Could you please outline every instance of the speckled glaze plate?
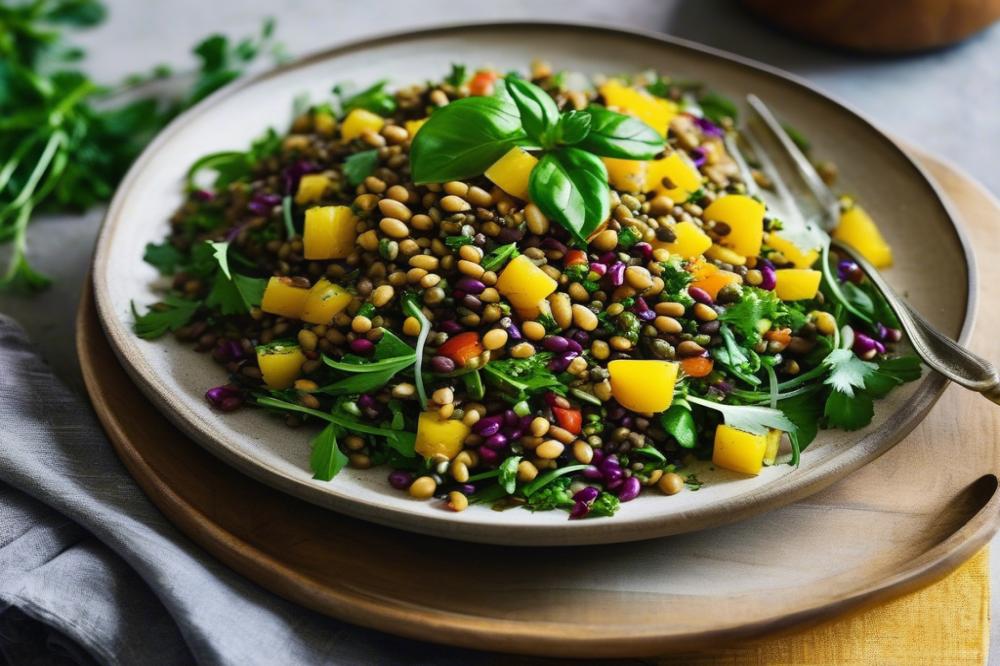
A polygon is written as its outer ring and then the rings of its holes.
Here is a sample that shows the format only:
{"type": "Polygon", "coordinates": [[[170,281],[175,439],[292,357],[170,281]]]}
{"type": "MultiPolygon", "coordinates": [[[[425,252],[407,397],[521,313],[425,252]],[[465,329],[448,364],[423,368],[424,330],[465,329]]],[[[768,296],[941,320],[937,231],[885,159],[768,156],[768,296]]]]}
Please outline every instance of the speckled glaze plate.
{"type": "Polygon", "coordinates": [[[290,119],[292,98],[302,93],[324,100],[334,82],[353,81],[361,86],[387,76],[394,86],[442,76],[456,60],[501,69],[526,68],[532,58],[543,58],[558,67],[590,73],[638,71],[654,67],[682,78],[702,80],[735,100],[755,92],[783,118],[812,139],[816,153],[835,161],[841,168],[840,188],[857,196],[877,220],[894,249],[896,264],[886,276],[935,326],[963,341],[970,330],[974,301],[972,254],[940,195],[919,167],[866,119],[785,73],[701,46],[658,35],[579,25],[511,23],[451,26],[372,39],[331,49],[224,89],[174,121],[140,157],[117,192],[100,233],[93,271],[99,316],[112,347],[136,384],[168,418],[201,445],[242,471],[281,490],[330,509],[397,528],[470,541],[523,545],[566,545],[623,542],[697,530],[739,520],[812,494],[889,450],[920,421],[942,392],[945,381],[933,374],[905,386],[878,403],[873,424],[857,432],[824,431],[804,454],[799,469],[777,464],[753,479],[710,468],[699,471],[704,487],[668,498],[652,492],[624,506],[613,519],[568,521],[562,512],[495,511],[478,506],[456,515],[435,502],[416,501],[386,485],[385,470],[345,470],[332,483],[315,482],[308,471],[309,433],[288,428],[262,411],[244,410],[227,416],[212,410],[202,397],[206,388],[221,383],[217,364],[172,340],[144,341],[131,334],[131,305],[157,301],[161,284],[154,269],[141,260],[144,246],[165,236],[169,216],[182,200],[182,179],[191,161],[208,152],[243,149],[268,126],[285,127],[290,119]]]}

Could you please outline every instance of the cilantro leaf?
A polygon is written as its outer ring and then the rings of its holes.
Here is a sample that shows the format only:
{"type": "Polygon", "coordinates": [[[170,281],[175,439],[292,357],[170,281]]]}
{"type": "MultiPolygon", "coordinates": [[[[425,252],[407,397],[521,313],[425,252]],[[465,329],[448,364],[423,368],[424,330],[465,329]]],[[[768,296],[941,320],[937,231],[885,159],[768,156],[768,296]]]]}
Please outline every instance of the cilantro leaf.
{"type": "Polygon", "coordinates": [[[718,411],[722,414],[725,424],[733,428],[757,435],[764,434],[771,428],[790,433],[797,431],[797,426],[779,410],[760,406],[728,405],[688,395],[689,402],[718,411]]]}
{"type": "Polygon", "coordinates": [[[201,302],[184,299],[177,296],[169,295],[160,303],[150,308],[145,315],[139,315],[133,303],[132,308],[134,319],[133,329],[138,336],[145,339],[154,339],[160,337],[169,331],[175,331],[188,323],[200,306],[201,302]]]}
{"type": "Polygon", "coordinates": [[[538,511],[551,510],[557,508],[567,508],[572,507],[575,503],[568,490],[570,483],[569,479],[564,478],[562,479],[557,479],[544,488],[534,493],[528,497],[527,506],[531,511],[538,511]]]}
{"type": "Polygon", "coordinates": [[[508,358],[487,363],[482,369],[487,379],[496,384],[505,392],[504,396],[516,403],[526,399],[530,396],[547,391],[551,391],[562,394],[566,393],[566,387],[547,366],[552,357],[551,353],[543,352],[524,359],[508,358]]]}
{"type": "Polygon", "coordinates": [[[862,390],[850,395],[836,390],[831,392],[824,405],[824,415],[828,426],[850,431],[859,429],[869,424],[874,416],[873,398],[862,390]]]}
{"type": "Polygon", "coordinates": [[[232,279],[228,263],[228,256],[229,242],[215,242],[207,241],[209,246],[212,248],[214,258],[217,262],[221,271],[227,279],[232,279]]]}
{"type": "Polygon", "coordinates": [[[854,396],[854,389],[864,389],[866,379],[878,366],[874,363],[861,360],[850,349],[835,349],[822,362],[832,370],[823,382],[833,387],[834,391],[842,393],[849,397],[854,396]]]}
{"type": "Polygon", "coordinates": [[[338,429],[334,424],[329,424],[313,439],[311,446],[310,467],[314,474],[313,478],[322,481],[330,481],[348,464],[348,458],[340,449],[337,441],[338,429]]]}
{"type": "Polygon", "coordinates": [[[745,288],[741,299],[724,310],[719,318],[723,322],[731,324],[746,340],[755,343],[761,339],[757,326],[761,319],[773,319],[781,312],[781,304],[774,292],[753,288],[745,288]]]}
{"type": "Polygon", "coordinates": [[[789,434],[793,447],[793,457],[790,464],[797,465],[799,453],[807,448],[817,435],[819,426],[819,420],[823,412],[823,402],[816,394],[816,390],[779,401],[777,407],[796,427],[795,432],[789,434]]]}
{"type": "Polygon", "coordinates": [[[163,275],[171,275],[176,272],[177,267],[183,260],[183,255],[173,244],[168,241],[161,244],[150,243],[146,245],[143,260],[157,269],[163,275]]]}
{"type": "Polygon", "coordinates": [[[343,173],[351,187],[360,185],[362,181],[373,173],[378,163],[378,151],[374,149],[354,153],[347,157],[343,163],[343,173]]]}

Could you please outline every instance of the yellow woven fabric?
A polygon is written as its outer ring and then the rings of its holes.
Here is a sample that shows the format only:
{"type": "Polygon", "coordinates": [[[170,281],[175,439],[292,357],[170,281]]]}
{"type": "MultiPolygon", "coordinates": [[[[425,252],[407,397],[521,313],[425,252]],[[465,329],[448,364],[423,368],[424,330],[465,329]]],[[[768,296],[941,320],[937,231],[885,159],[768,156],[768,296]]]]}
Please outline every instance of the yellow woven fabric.
{"type": "Polygon", "coordinates": [[[760,641],[720,651],[685,656],[662,662],[671,664],[727,666],[866,666],[870,665],[931,666],[982,666],[988,659],[990,587],[988,550],[984,549],[947,578],[924,589],[863,612],[829,622],[799,633],[760,641]]]}

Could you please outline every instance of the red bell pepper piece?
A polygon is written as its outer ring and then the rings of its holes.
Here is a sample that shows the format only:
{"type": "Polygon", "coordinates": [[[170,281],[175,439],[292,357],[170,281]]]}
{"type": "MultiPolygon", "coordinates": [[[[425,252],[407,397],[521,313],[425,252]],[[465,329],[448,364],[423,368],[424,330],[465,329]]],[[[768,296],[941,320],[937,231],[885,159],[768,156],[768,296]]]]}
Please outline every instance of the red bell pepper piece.
{"type": "Polygon", "coordinates": [[[470,94],[476,96],[487,96],[493,94],[494,84],[498,77],[496,72],[488,70],[481,70],[474,75],[469,83],[470,94]]]}
{"type": "Polygon", "coordinates": [[[572,249],[567,251],[564,261],[565,266],[568,267],[577,264],[587,264],[589,263],[585,252],[578,249],[572,249]]]}
{"type": "Polygon", "coordinates": [[[450,358],[459,366],[463,366],[472,358],[479,356],[483,351],[478,334],[474,332],[463,332],[449,339],[438,349],[438,354],[450,358]]]}
{"type": "Polygon", "coordinates": [[[575,435],[580,434],[582,426],[582,415],[581,410],[573,408],[564,408],[553,405],[552,411],[558,425],[564,429],[575,435]]]}

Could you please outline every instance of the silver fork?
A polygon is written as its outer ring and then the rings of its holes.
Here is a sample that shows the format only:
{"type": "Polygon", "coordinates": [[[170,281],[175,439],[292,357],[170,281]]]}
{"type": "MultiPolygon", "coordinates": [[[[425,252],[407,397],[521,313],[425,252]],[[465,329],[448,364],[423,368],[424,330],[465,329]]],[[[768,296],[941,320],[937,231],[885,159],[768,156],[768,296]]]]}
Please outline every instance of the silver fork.
{"type": "MultiPolygon", "coordinates": [[[[927,366],[959,385],[982,394],[994,403],[1000,404],[1000,374],[990,362],[964,348],[937,330],[898,295],[882,277],[877,269],[854,249],[830,237],[828,233],[839,222],[840,206],[837,196],[824,182],[808,159],[791,139],[767,106],[756,95],[748,95],[747,102],[775,139],[793,164],[806,187],[820,205],[819,224],[825,245],[821,261],[829,261],[828,250],[832,246],[856,263],[879,290],[894,313],[914,350],[927,366]]],[[[751,146],[775,184],[775,190],[781,202],[797,215],[804,216],[789,187],[781,178],[772,158],[752,134],[745,134],[751,146]]],[[[745,161],[734,141],[727,139],[727,145],[744,174],[744,179],[752,192],[755,187],[745,161]]]]}

